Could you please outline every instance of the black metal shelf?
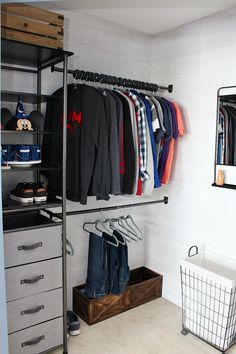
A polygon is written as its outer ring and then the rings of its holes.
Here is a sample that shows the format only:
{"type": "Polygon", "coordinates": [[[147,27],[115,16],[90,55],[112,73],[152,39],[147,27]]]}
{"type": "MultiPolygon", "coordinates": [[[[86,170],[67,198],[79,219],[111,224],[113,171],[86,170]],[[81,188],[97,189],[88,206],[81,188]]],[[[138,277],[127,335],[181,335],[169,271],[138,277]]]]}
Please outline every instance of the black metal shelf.
{"type": "Polygon", "coordinates": [[[9,169],[4,169],[4,167],[1,171],[5,173],[13,172],[15,173],[20,172],[37,171],[62,171],[62,167],[60,166],[48,166],[34,165],[36,166],[22,167],[13,167],[9,169]]]}
{"type": "Polygon", "coordinates": [[[236,185],[228,184],[224,184],[223,186],[219,186],[215,183],[213,183],[212,186],[220,188],[232,189],[236,189],[236,185]]]}
{"type": "MultiPolygon", "coordinates": [[[[42,82],[42,70],[57,64],[61,63],[63,67],[63,97],[62,101],[56,101],[63,104],[63,125],[61,128],[60,139],[63,147],[62,160],[62,167],[60,167],[62,178],[62,198],[57,198],[49,196],[47,202],[39,204],[34,203],[25,205],[10,200],[6,200],[5,206],[3,202],[3,215],[14,215],[28,211],[50,211],[51,208],[59,208],[62,212],[62,279],[63,301],[63,352],[68,353],[67,342],[67,282],[66,257],[67,253],[66,230],[66,134],[67,98],[67,85],[68,59],[73,53],[59,49],[49,48],[36,45],[28,44],[2,38],[1,45],[1,70],[17,71],[35,75],[36,81],[36,93],[2,91],[2,101],[16,102],[19,94],[25,103],[30,103],[37,104],[37,110],[41,110],[41,103],[55,98],[51,96],[41,94],[42,82]]],[[[49,167],[35,166],[30,168],[12,169],[9,171],[13,172],[32,171],[36,171],[37,181],[40,181],[40,171],[45,170],[56,170],[53,166],[49,167]]],[[[36,136],[42,134],[54,134],[54,132],[36,132],[16,132],[19,134],[36,134],[36,136]]],[[[9,135],[14,133],[6,130],[1,136],[5,138],[9,135]]],[[[4,172],[4,178],[12,176],[4,172]]],[[[61,97],[55,97],[57,99],[61,97]]]]}
{"type": "Polygon", "coordinates": [[[1,134],[6,135],[10,135],[14,134],[21,135],[62,135],[62,132],[48,131],[40,131],[34,130],[36,131],[20,130],[1,130],[1,134]]]}
{"type": "Polygon", "coordinates": [[[236,167],[236,165],[232,164],[228,164],[216,163],[216,166],[224,166],[229,167],[227,166],[232,167],[236,167]]]}
{"type": "MultiPolygon", "coordinates": [[[[37,45],[29,44],[7,39],[2,38],[1,43],[1,63],[7,63],[7,65],[16,65],[34,68],[41,70],[64,61],[65,53],[68,57],[74,54],[71,52],[58,49],[44,47],[37,45]]],[[[14,67],[11,69],[14,70],[14,67]]]]}
{"type": "Polygon", "coordinates": [[[47,102],[48,99],[54,99],[59,100],[63,98],[61,96],[57,96],[41,94],[25,92],[15,91],[10,91],[2,90],[1,93],[1,101],[4,102],[17,102],[19,95],[22,98],[24,103],[27,103],[36,104],[40,102],[47,102]]]}
{"type": "Polygon", "coordinates": [[[46,209],[58,207],[61,207],[62,203],[62,201],[58,198],[48,198],[47,202],[38,204],[33,203],[31,204],[24,205],[14,201],[10,200],[9,200],[7,205],[3,205],[3,215],[11,213],[15,213],[25,211],[29,211],[46,209]]]}

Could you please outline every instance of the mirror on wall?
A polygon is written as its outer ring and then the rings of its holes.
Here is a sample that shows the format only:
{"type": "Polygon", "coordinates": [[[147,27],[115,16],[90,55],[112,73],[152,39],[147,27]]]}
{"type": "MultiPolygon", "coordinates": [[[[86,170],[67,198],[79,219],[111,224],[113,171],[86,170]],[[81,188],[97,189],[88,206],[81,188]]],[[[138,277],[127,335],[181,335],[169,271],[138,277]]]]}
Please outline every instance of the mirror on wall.
{"type": "Polygon", "coordinates": [[[217,114],[216,135],[215,160],[214,183],[212,184],[222,187],[236,189],[236,86],[231,86],[229,87],[223,87],[218,90],[217,114]]]}

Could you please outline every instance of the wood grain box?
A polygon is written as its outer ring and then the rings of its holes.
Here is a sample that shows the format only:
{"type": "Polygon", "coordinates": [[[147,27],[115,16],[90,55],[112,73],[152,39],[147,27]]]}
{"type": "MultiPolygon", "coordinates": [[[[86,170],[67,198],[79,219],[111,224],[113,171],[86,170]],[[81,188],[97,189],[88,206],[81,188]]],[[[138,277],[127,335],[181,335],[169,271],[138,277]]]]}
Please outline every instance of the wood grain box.
{"type": "Polygon", "coordinates": [[[145,267],[141,267],[131,271],[129,284],[121,294],[117,295],[107,295],[103,297],[95,299],[90,299],[81,293],[80,290],[86,286],[82,285],[73,288],[73,309],[87,324],[91,325],[109,318],[133,308],[141,305],[162,296],[162,286],[163,276],[145,267]]]}
{"type": "Polygon", "coordinates": [[[3,38],[36,45],[59,49],[63,49],[63,36],[64,16],[56,13],[21,3],[5,3],[1,5],[1,35],[3,38]]]}

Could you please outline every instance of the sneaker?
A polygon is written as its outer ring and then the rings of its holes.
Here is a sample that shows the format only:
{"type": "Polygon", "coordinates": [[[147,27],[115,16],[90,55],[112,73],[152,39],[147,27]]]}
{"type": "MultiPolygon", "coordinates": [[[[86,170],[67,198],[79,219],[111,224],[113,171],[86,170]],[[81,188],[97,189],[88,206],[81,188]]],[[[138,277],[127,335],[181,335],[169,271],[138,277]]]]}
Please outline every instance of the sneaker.
{"type": "Polygon", "coordinates": [[[37,203],[46,202],[47,200],[47,194],[48,194],[45,187],[43,187],[43,183],[39,182],[40,183],[32,183],[32,186],[34,194],[34,202],[37,203]]]}
{"type": "Polygon", "coordinates": [[[67,321],[69,328],[69,332],[71,336],[75,336],[80,334],[80,322],[79,318],[75,313],[71,311],[67,311],[67,321]]]}
{"type": "Polygon", "coordinates": [[[18,183],[14,190],[11,190],[9,196],[11,200],[17,201],[21,203],[33,203],[34,199],[34,192],[32,187],[27,183],[18,183]]]}

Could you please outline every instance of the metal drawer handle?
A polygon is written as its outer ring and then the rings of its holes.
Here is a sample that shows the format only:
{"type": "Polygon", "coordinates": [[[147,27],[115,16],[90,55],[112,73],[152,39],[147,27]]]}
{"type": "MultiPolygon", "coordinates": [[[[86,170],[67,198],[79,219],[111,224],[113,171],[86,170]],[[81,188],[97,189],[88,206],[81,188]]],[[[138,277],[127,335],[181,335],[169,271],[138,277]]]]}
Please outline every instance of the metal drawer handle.
{"type": "Polygon", "coordinates": [[[21,314],[22,316],[26,314],[33,314],[38,312],[42,310],[43,308],[44,310],[44,305],[39,305],[41,306],[38,306],[34,308],[25,310],[21,312],[21,314]]]}
{"type": "Polygon", "coordinates": [[[43,243],[41,242],[39,242],[34,244],[28,245],[24,245],[18,246],[18,250],[20,251],[21,250],[29,251],[27,250],[33,250],[39,247],[42,247],[43,243]]]}
{"type": "Polygon", "coordinates": [[[43,335],[38,337],[37,337],[30,340],[22,343],[21,345],[22,347],[34,345],[38,344],[39,342],[45,338],[45,336],[43,335]]]}
{"type": "Polygon", "coordinates": [[[24,279],[19,282],[22,284],[30,284],[35,283],[42,279],[44,279],[44,275],[40,275],[36,277],[31,279],[24,279]]]}

